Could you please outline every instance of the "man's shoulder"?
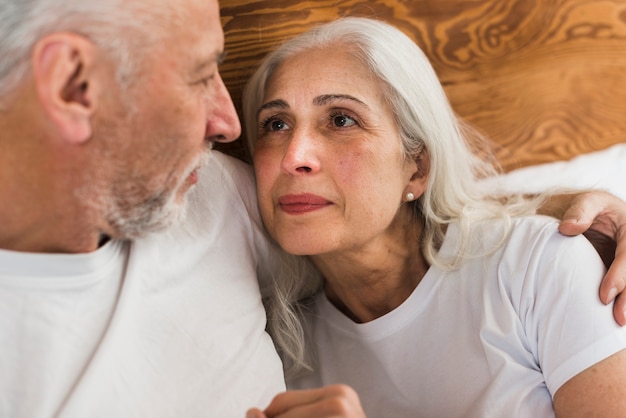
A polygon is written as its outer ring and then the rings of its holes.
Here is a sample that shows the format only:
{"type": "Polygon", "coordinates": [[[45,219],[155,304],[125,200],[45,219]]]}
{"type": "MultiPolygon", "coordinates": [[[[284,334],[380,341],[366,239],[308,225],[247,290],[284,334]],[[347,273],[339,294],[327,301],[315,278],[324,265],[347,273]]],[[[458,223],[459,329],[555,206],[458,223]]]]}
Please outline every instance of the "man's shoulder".
{"type": "Polygon", "coordinates": [[[256,186],[252,167],[248,164],[240,160],[217,151],[211,151],[205,163],[198,173],[198,183],[192,194],[192,200],[199,201],[205,200],[214,206],[216,199],[233,199],[239,201],[244,200],[246,204],[254,203],[256,206],[256,186]]]}
{"type": "Polygon", "coordinates": [[[236,158],[218,151],[213,150],[209,153],[205,164],[202,169],[205,172],[223,172],[234,178],[244,177],[249,179],[254,177],[252,166],[239,159],[236,158]]]}

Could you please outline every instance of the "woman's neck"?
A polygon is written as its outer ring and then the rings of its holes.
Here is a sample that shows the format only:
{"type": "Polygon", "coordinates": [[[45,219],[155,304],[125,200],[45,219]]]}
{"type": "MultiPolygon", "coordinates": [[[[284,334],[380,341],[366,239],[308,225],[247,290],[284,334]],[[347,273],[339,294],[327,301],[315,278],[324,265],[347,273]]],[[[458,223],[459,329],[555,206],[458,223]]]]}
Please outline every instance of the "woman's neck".
{"type": "Polygon", "coordinates": [[[314,263],[326,279],[324,289],[329,300],[348,317],[359,323],[369,322],[392,311],[405,301],[422,279],[429,267],[420,249],[421,226],[412,226],[368,244],[366,248],[338,253],[325,254],[311,257],[314,263]]]}

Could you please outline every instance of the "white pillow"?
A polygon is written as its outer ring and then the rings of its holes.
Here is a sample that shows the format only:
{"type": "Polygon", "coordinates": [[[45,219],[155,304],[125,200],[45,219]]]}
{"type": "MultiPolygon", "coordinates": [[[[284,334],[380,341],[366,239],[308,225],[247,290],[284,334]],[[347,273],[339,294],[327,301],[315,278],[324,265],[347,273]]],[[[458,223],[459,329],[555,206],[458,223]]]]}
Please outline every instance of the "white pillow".
{"type": "Polygon", "coordinates": [[[531,166],[515,170],[497,178],[487,180],[498,193],[515,192],[534,193],[557,187],[564,187],[574,189],[587,189],[591,188],[606,190],[626,201],[626,143],[620,143],[604,150],[581,155],[569,160],[531,166]]]}

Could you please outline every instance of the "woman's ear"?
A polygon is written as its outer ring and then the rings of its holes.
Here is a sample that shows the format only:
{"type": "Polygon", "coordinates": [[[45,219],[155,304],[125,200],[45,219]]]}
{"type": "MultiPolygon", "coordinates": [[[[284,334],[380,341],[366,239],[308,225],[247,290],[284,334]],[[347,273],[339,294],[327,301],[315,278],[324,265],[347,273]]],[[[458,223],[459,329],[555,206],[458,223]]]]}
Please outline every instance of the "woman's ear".
{"type": "Polygon", "coordinates": [[[45,113],[62,138],[72,143],[80,143],[88,140],[92,134],[92,119],[97,103],[98,93],[96,74],[94,70],[97,47],[88,39],[80,35],[71,33],[54,33],[40,39],[33,48],[32,59],[33,75],[38,98],[45,113]]]}
{"type": "Polygon", "coordinates": [[[410,179],[406,189],[407,193],[411,193],[415,199],[419,198],[423,194],[428,182],[430,170],[430,162],[428,154],[426,150],[422,150],[414,159],[414,164],[410,179]]]}

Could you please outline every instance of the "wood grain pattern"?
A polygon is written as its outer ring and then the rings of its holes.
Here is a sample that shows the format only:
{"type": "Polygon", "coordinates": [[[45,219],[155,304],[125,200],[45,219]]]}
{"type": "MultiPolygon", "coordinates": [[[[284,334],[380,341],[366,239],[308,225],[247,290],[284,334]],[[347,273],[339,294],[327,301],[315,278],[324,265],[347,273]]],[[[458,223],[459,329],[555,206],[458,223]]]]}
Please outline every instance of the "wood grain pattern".
{"type": "MultiPolygon", "coordinates": [[[[228,56],[220,71],[239,109],[241,89],[261,58],[279,43],[312,27],[340,16],[369,16],[388,21],[407,33],[428,55],[457,113],[485,133],[498,145],[497,156],[505,170],[533,164],[568,159],[576,155],[626,141],[626,0],[307,0],[220,0],[228,56]]],[[[249,158],[241,140],[224,150],[243,159],[249,158]]]]}

